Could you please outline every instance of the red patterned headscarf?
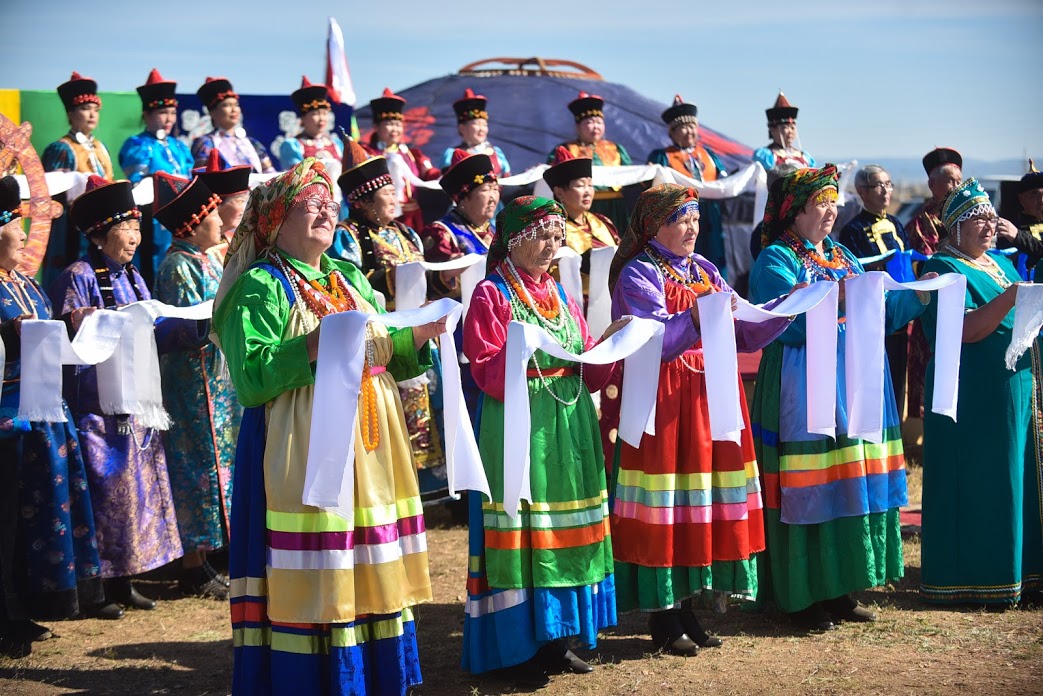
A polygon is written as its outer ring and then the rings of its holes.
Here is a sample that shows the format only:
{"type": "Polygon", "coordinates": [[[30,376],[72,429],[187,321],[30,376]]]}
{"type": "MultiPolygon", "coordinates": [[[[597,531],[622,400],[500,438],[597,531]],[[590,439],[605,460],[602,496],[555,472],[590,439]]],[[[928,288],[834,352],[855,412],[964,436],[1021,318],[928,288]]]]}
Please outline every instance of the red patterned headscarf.
{"type": "Polygon", "coordinates": [[[761,249],[766,247],[790,228],[797,216],[819,191],[826,188],[838,188],[840,174],[835,164],[826,163],[822,168],[802,168],[781,177],[774,182],[770,190],[764,214],[761,241],[761,249]]]}
{"type": "Polygon", "coordinates": [[[665,183],[653,187],[641,193],[630,220],[628,228],[621,238],[620,244],[611,264],[609,278],[609,287],[614,288],[619,275],[628,262],[642,252],[650,240],[655,238],[660,228],[669,221],[672,216],[686,205],[698,202],[698,190],[671,183],[665,183]]]}

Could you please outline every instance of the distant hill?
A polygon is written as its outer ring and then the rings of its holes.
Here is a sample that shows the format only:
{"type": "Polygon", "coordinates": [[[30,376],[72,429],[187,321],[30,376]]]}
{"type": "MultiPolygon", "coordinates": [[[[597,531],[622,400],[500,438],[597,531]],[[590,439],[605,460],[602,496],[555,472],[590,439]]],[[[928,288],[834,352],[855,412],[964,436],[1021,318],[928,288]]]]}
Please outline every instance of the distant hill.
{"type": "MultiPolygon", "coordinates": [[[[879,164],[885,168],[896,183],[913,184],[924,182],[926,178],[920,158],[873,158],[844,156],[831,161],[848,161],[855,158],[860,164],[879,164]]],[[[993,160],[965,159],[963,170],[966,175],[975,177],[1010,176],[1021,177],[1027,170],[1027,161],[1020,158],[993,160]]],[[[1043,163],[1043,158],[1036,157],[1035,161],[1043,163]]]]}

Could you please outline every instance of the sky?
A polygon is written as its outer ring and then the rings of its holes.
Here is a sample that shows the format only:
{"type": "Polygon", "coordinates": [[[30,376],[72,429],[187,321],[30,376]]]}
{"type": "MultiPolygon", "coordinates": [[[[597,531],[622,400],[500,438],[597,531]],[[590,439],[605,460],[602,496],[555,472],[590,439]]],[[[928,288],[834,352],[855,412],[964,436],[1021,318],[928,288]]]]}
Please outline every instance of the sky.
{"type": "Polygon", "coordinates": [[[289,94],[305,72],[313,81],[324,78],[327,17],[334,16],[343,29],[352,78],[361,104],[377,96],[386,85],[398,91],[488,57],[537,57],[575,60],[666,105],[677,92],[698,105],[702,123],[756,148],[767,141],[764,112],[781,88],[799,111],[801,143],[820,161],[852,158],[917,158],[936,146],[953,146],[969,158],[996,160],[1032,156],[1043,163],[1043,91],[1040,87],[1043,0],[832,0],[726,0],[717,3],[677,2],[528,0],[509,2],[308,0],[298,5],[274,0],[184,0],[166,6],[177,9],[157,18],[141,1],[107,0],[86,5],[68,0],[1,0],[4,58],[0,65],[0,88],[51,89],[67,79],[72,69],[95,78],[103,91],[130,91],[143,82],[152,66],[180,83],[179,91],[193,91],[209,75],[225,75],[244,94],[289,94]]]}

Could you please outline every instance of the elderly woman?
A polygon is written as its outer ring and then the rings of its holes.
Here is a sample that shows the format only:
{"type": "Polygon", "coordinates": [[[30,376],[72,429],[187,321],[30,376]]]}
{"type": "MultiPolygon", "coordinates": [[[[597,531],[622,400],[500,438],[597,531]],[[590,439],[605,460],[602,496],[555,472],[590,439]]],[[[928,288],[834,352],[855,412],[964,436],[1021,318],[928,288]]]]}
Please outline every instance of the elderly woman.
{"type": "MultiPolygon", "coordinates": [[[[927,262],[924,268],[941,274],[960,273],[967,278],[957,422],[930,411],[934,369],[927,369],[925,416],[921,595],[927,602],[1010,605],[1043,589],[1043,548],[1041,484],[1041,434],[1043,430],[1043,396],[1039,337],[1010,371],[1004,358],[1011,341],[1019,274],[1007,257],[988,255],[1000,225],[1014,227],[1009,221],[999,220],[987,194],[972,177],[949,193],[940,209],[950,242],[927,262]]],[[[937,302],[932,302],[922,317],[924,331],[932,343],[937,329],[937,302]]]]}
{"type": "MultiPolygon", "coordinates": [[[[79,433],[97,529],[102,576],[108,579],[106,593],[110,600],[140,609],[152,609],[155,603],[136,592],[130,577],[164,565],[183,555],[170,488],[162,435],[133,414],[112,415],[102,411],[96,366],[66,366],[63,387],[79,433]]],[[[76,330],[84,316],[98,309],[113,309],[151,298],[149,288],[131,261],[140,241],[139,212],[134,203],[129,181],[109,182],[97,177],[89,178],[86,192],[76,199],[69,213],[72,221],[89,242],[88,254],[65,269],[50,289],[50,299],[59,316],[76,330]]],[[[162,352],[178,332],[186,329],[184,320],[164,319],[156,323],[156,339],[162,352]]]]}
{"type": "Polygon", "coordinates": [[[291,94],[301,125],[302,133],[295,137],[287,138],[280,147],[279,158],[281,165],[284,169],[289,169],[310,157],[326,160],[341,160],[343,153],[343,143],[338,135],[330,132],[331,107],[329,89],[326,85],[311,83],[306,76],[302,76],[301,87],[291,94]]]}
{"type": "MultiPolygon", "coordinates": [[[[589,649],[595,648],[598,630],[616,624],[615,592],[607,509],[606,478],[595,409],[590,393],[600,388],[612,372],[612,366],[578,366],[537,352],[530,364],[528,384],[531,413],[531,504],[523,503],[515,520],[504,512],[504,429],[514,426],[504,422],[504,391],[507,327],[512,320],[534,324],[551,334],[565,349],[578,354],[596,345],[576,304],[546,272],[564,239],[565,212],[557,202],[527,195],[511,202],[497,215],[497,235],[488,258],[489,276],[476,287],[466,319],[463,347],[483,396],[478,427],[480,451],[492,493],[491,501],[471,494],[468,595],[464,628],[463,668],[473,674],[511,667],[511,676],[525,686],[547,684],[545,672],[590,672],[592,668],[568,650],[568,638],[589,649]]],[[[607,338],[626,321],[613,323],[604,333],[607,338]]]]}
{"type": "Polygon", "coordinates": [[[209,190],[220,198],[220,203],[217,209],[221,223],[221,242],[207,251],[218,265],[222,265],[230,242],[235,231],[242,219],[249,193],[250,166],[230,166],[217,149],[213,149],[208,156],[206,166],[193,169],[193,175],[201,179],[209,190]]]}
{"type": "Polygon", "coordinates": [[[771,142],[766,146],[753,151],[753,160],[762,164],[766,171],[780,173],[786,165],[802,168],[814,168],[817,164],[811,155],[801,149],[797,126],[797,117],[799,109],[791,104],[782,92],[780,91],[773,106],[765,110],[769,135],[771,142]]]}
{"type": "MultiPolygon", "coordinates": [[[[362,271],[373,288],[384,295],[388,308],[394,308],[394,267],[405,263],[424,260],[423,245],[414,230],[394,218],[395,194],[385,157],[370,157],[357,143],[349,142],[345,153],[344,172],[337,182],[350,208],[349,217],[338,225],[333,238],[332,256],[350,262],[362,271]]],[[[445,486],[444,461],[441,439],[432,414],[431,399],[427,377],[420,375],[400,385],[401,398],[407,419],[414,458],[419,469],[430,469],[439,471],[440,488],[445,486]]],[[[425,482],[423,488],[428,491],[429,485],[425,482]]]]}
{"type": "MultiPolygon", "coordinates": [[[[218,574],[206,560],[206,552],[226,546],[228,540],[232,469],[241,412],[220,351],[207,340],[207,332],[193,330],[177,334],[177,343],[161,360],[164,401],[173,422],[166,440],[167,463],[184,554],[179,587],[183,594],[222,599],[228,598],[227,577],[218,574]]],[[[220,196],[211,192],[202,178],[187,180],[161,173],[155,175],[155,218],[173,232],[173,241],[158,271],[155,297],[169,305],[188,307],[215,298],[223,270],[207,252],[221,242],[220,196]]]]}
{"type": "MultiPolygon", "coordinates": [[[[644,435],[639,449],[621,442],[616,463],[612,525],[619,609],[649,611],[649,628],[657,648],[681,655],[694,655],[700,647],[716,647],[722,643],[703,630],[693,610],[693,599],[708,590],[753,600],[757,590],[757,553],[764,550],[763,516],[758,471],[744,398],[740,403],[747,424],[740,443],[713,441],[710,436],[697,298],[707,293],[733,292],[715,267],[694,250],[699,231],[699,204],[696,190],[664,183],[641,193],[622,244],[612,262],[613,316],[634,315],[662,321],[666,330],[656,409],[656,436],[644,435]]],[[[750,353],[772,342],[789,323],[784,319],[757,324],[736,323],[737,350],[750,353]]]]}
{"type": "Polygon", "coordinates": [[[26,422],[17,418],[21,381],[21,325],[24,320],[51,318],[51,305],[34,280],[16,270],[22,259],[24,243],[18,182],[11,176],[0,178],[0,336],[6,356],[0,400],[0,609],[0,653],[19,657],[29,653],[31,642],[51,637],[49,630],[32,622],[32,618],[52,620],[69,618],[79,614],[117,619],[124,613],[118,606],[101,607],[103,592],[93,516],[81,451],[72,418],[63,403],[67,423],[26,422]]]}
{"type": "MultiPolygon", "coordinates": [[[[889,372],[885,372],[884,427],[881,445],[847,436],[847,409],[844,383],[845,325],[842,315],[838,325],[838,383],[836,387],[836,439],[807,432],[806,392],[807,350],[804,318],[799,316],[762,355],[752,411],[755,451],[763,472],[766,540],[770,562],[770,581],[762,574],[759,597],[770,599],[802,629],[828,630],[838,621],[873,621],[876,615],[858,604],[849,594],[900,578],[904,572],[898,507],[907,503],[904,458],[899,421],[889,372]]],[[[797,282],[841,282],[840,296],[843,303],[843,278],[864,272],[850,251],[828,239],[836,218],[839,173],[833,164],[819,169],[800,169],[773,182],[764,218],[765,246],[751,272],[752,301],[762,303],[789,291],[797,282]]],[[[886,295],[886,323],[890,334],[921,314],[929,297],[903,290],[886,295]]]]}
{"type": "Polygon", "coordinates": [[[228,162],[234,166],[248,165],[254,173],[271,173],[276,172],[266,149],[257,139],[248,136],[242,125],[242,112],[239,101],[239,96],[228,79],[223,77],[207,77],[204,83],[197,91],[197,95],[208,111],[213,127],[211,132],[199,137],[193,142],[191,150],[197,167],[205,165],[211,149],[217,149],[228,162]]]}
{"type": "MultiPolygon", "coordinates": [[[[700,142],[700,136],[697,105],[686,102],[678,93],[670,107],[661,114],[661,119],[667,126],[671,145],[654,150],[648,155],[647,162],[669,168],[698,181],[715,181],[727,175],[723,164],[715,152],[700,142]]],[[[720,206],[717,201],[703,201],[700,221],[701,231],[698,242],[699,253],[712,261],[719,270],[726,271],[725,266],[726,257],[720,206]]]]}
{"type": "MultiPolygon", "coordinates": [[[[418,147],[410,147],[405,136],[405,99],[395,94],[386,87],[381,97],[371,100],[370,105],[374,130],[364,147],[370,155],[377,156],[388,154],[398,154],[411,173],[422,180],[429,181],[438,179],[442,173],[418,147]]],[[[405,182],[405,186],[401,193],[401,213],[398,220],[413,229],[422,229],[424,220],[420,206],[414,197],[414,191],[410,182],[405,182]]],[[[344,169],[349,169],[346,162],[344,169]]]]}
{"type": "MultiPolygon", "coordinates": [[[[142,118],[146,130],[131,136],[123,143],[119,153],[119,163],[128,179],[135,185],[146,177],[162,172],[184,177],[189,176],[193,165],[193,156],[188,146],[179,139],[171,136],[177,122],[176,82],[164,79],[157,69],[152,69],[145,84],[136,88],[142,103],[142,118]]],[[[161,225],[153,225],[152,230],[153,257],[147,267],[157,270],[171,242],[170,231],[161,225]]]]}
{"type": "Polygon", "coordinates": [[[329,258],[324,252],[331,244],[339,207],[333,196],[333,185],[321,161],[310,159],[253,190],[243,221],[233,240],[213,319],[244,412],[235,468],[231,553],[234,660],[233,693],[403,694],[421,681],[412,606],[432,599],[416,474],[395,381],[420,375],[430,358],[426,342],[444,328],[439,322],[410,329],[385,329],[379,322],[368,325],[367,357],[358,417],[344,426],[355,428],[354,525],[334,513],[302,504],[321,318],[342,311],[382,312],[369,283],[353,264],[329,258]],[[365,413],[375,414],[377,427],[361,422],[365,413]]]}
{"type": "Polygon", "coordinates": [[[490,157],[494,173],[499,177],[509,177],[511,173],[510,166],[502,150],[488,141],[489,126],[488,121],[487,100],[484,96],[475,94],[472,89],[467,88],[462,98],[455,101],[453,107],[458,123],[458,132],[461,137],[461,143],[455,147],[447,148],[443,155],[442,170],[448,169],[454,162],[454,154],[456,149],[464,150],[467,154],[484,154],[490,157]]]}
{"type": "MultiPolygon", "coordinates": [[[[483,254],[488,252],[494,233],[492,222],[500,197],[494,160],[487,154],[469,154],[461,149],[456,149],[454,157],[439,183],[455,204],[444,217],[428,226],[421,234],[425,257],[429,262],[444,262],[470,253],[483,254]]],[[[458,272],[441,272],[431,278],[431,291],[435,296],[459,296],[458,272]]]]}
{"type": "MultiPolygon", "coordinates": [[[[46,147],[41,156],[41,163],[46,171],[74,171],[89,175],[93,174],[109,179],[113,179],[113,168],[111,158],[105,145],[93,135],[99,123],[102,101],[97,89],[97,82],[74,71],[69,80],[58,86],[57,91],[64,107],[70,128],[68,133],[46,147]]],[[[43,286],[47,288],[66,266],[85,251],[82,241],[70,227],[67,207],[66,212],[52,224],[52,232],[49,239],[42,276],[43,286]]],[[[64,196],[59,200],[66,203],[64,196]]]]}
{"type": "MultiPolygon", "coordinates": [[[[574,117],[576,138],[557,147],[563,147],[575,157],[591,158],[594,165],[603,166],[627,166],[633,163],[624,146],[605,139],[604,99],[597,95],[580,92],[577,98],[568,103],[568,109],[574,117]]],[[[623,194],[619,187],[602,187],[595,190],[592,210],[609,218],[618,229],[625,229],[627,222],[627,209],[623,199],[623,194]]],[[[548,155],[547,164],[555,162],[557,148],[548,155]]]]}

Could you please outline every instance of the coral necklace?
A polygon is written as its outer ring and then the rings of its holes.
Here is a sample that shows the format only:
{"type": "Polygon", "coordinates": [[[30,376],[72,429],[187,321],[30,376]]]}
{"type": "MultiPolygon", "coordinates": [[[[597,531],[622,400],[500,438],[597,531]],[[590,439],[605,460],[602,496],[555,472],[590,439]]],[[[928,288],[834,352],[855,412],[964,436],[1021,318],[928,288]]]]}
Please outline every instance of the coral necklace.
{"type": "MultiPolygon", "coordinates": [[[[320,319],[329,314],[360,309],[352,287],[337,269],[329,274],[329,290],[316,280],[309,281],[290,264],[286,263],[279,254],[272,252],[269,257],[273,264],[279,268],[287,279],[292,279],[291,285],[296,299],[315,316],[320,319]]],[[[360,426],[365,450],[372,453],[380,443],[379,423],[376,405],[376,392],[372,372],[375,357],[374,340],[370,323],[366,325],[366,340],[365,361],[362,373],[361,394],[361,408],[363,416],[360,426]]]]}
{"type": "Polygon", "coordinates": [[[689,257],[685,257],[685,273],[678,271],[665,256],[650,244],[646,249],[648,256],[664,277],[684,287],[698,295],[710,291],[715,291],[716,289],[709,277],[702,268],[689,257]]]}
{"type": "Polygon", "coordinates": [[[857,272],[854,267],[843,252],[839,249],[834,248],[831,259],[827,258],[816,250],[806,248],[802,240],[793,231],[787,231],[779,238],[785,245],[790,248],[809,272],[822,278],[832,280],[833,276],[825,271],[825,269],[840,270],[846,270],[850,273],[857,272]]]}

